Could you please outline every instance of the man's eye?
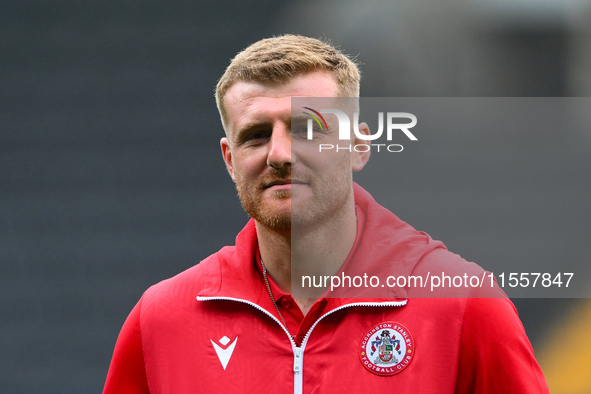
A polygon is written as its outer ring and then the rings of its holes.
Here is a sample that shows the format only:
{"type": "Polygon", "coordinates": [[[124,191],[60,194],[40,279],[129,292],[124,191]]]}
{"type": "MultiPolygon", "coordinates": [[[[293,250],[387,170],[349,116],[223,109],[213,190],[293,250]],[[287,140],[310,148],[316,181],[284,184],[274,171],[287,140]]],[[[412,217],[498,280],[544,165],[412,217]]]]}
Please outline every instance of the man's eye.
{"type": "Polygon", "coordinates": [[[248,140],[255,141],[261,140],[269,138],[269,134],[270,133],[261,131],[259,132],[255,132],[251,134],[247,137],[248,140]]]}
{"type": "Polygon", "coordinates": [[[291,129],[291,133],[295,135],[303,135],[307,134],[307,127],[305,126],[299,126],[291,129]]]}

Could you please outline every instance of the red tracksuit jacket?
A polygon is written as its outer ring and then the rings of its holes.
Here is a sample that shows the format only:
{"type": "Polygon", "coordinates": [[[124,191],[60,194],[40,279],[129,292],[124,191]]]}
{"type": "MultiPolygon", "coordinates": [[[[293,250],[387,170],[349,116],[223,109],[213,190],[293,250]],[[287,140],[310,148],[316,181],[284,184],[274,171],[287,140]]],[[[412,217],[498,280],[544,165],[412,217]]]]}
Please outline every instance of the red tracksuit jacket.
{"type": "MultiPolygon", "coordinates": [[[[250,221],[238,236],[234,247],[227,247],[186,271],[148,289],[128,317],[118,338],[105,386],[104,393],[333,393],[548,393],[548,388],[512,302],[505,298],[322,298],[301,321],[299,340],[293,341],[282,325],[256,265],[257,240],[254,222],[250,221]]],[[[415,230],[375,202],[367,192],[355,185],[358,222],[358,235],[351,255],[372,256],[371,263],[388,264],[387,259],[410,273],[441,265],[441,261],[475,268],[423,233],[415,230]],[[382,244],[380,256],[374,256],[376,239],[382,244]]]]}

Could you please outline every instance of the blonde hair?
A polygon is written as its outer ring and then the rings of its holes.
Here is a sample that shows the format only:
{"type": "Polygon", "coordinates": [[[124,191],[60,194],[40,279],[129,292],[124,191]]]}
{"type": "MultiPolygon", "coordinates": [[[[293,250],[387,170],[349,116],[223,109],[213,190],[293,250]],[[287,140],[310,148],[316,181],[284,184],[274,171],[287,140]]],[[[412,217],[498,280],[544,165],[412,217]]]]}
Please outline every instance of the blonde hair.
{"type": "Polygon", "coordinates": [[[359,97],[359,91],[360,71],[355,61],[331,45],[320,40],[297,35],[284,35],[258,41],[237,54],[225,71],[216,86],[216,102],[224,127],[226,118],[223,102],[224,97],[231,86],[239,81],[268,82],[284,82],[295,76],[311,71],[324,69],[332,72],[340,89],[340,95],[344,97],[359,97]]]}

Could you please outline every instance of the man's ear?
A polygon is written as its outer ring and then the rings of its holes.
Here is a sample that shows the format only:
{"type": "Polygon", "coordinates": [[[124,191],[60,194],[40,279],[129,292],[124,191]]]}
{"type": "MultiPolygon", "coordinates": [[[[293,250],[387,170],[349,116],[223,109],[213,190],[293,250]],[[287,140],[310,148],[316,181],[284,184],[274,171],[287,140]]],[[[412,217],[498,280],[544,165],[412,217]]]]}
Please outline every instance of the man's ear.
{"type": "Polygon", "coordinates": [[[232,161],[232,154],[230,146],[228,141],[226,137],[222,138],[220,142],[223,158],[226,165],[226,167],[231,177],[234,182],[236,181],[235,179],[232,161]]]}
{"type": "MultiPolygon", "coordinates": [[[[363,140],[355,136],[354,143],[356,145],[365,145],[368,147],[361,147],[355,150],[352,155],[352,169],[355,171],[360,171],[365,165],[368,161],[370,156],[371,141],[367,140],[363,140]]],[[[359,123],[358,128],[359,132],[364,135],[369,135],[370,131],[368,125],[365,123],[359,123]]]]}

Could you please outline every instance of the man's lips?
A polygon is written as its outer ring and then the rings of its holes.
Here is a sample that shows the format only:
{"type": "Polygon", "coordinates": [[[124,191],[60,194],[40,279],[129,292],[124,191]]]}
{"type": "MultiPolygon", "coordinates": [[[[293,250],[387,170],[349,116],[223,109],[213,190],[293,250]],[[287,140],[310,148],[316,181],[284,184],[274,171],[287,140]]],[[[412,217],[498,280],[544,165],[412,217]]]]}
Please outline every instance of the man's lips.
{"type": "Polygon", "coordinates": [[[276,180],[266,183],[263,188],[277,187],[278,188],[287,188],[292,186],[290,185],[304,185],[308,183],[299,180],[293,179],[278,179],[280,180],[276,180]]]}

